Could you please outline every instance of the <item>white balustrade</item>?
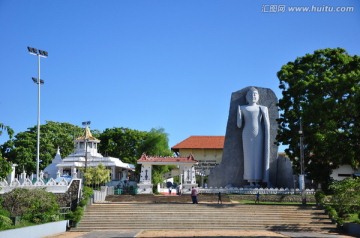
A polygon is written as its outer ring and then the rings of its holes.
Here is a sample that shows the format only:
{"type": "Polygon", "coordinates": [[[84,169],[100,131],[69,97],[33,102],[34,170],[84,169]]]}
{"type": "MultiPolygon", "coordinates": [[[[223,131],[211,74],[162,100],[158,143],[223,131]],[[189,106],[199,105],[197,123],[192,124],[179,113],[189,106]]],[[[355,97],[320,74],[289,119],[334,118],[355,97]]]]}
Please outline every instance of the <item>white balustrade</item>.
{"type": "Polygon", "coordinates": [[[16,188],[22,188],[31,189],[42,188],[46,189],[46,191],[54,193],[66,193],[69,188],[70,184],[65,178],[62,179],[57,182],[56,180],[52,178],[46,183],[41,178],[33,183],[33,182],[30,178],[22,179],[20,179],[24,181],[22,183],[16,178],[9,184],[5,179],[1,181],[0,182],[0,194],[8,193],[9,192],[16,188]]]}
{"type": "MultiPolygon", "coordinates": [[[[205,194],[213,194],[221,192],[221,193],[226,194],[255,194],[259,192],[259,194],[300,194],[301,191],[299,189],[279,188],[242,188],[232,187],[228,188],[218,187],[220,188],[215,187],[211,187],[209,188],[199,188],[199,192],[205,194]]],[[[315,189],[305,189],[305,193],[309,195],[314,194],[316,193],[315,189]]]]}

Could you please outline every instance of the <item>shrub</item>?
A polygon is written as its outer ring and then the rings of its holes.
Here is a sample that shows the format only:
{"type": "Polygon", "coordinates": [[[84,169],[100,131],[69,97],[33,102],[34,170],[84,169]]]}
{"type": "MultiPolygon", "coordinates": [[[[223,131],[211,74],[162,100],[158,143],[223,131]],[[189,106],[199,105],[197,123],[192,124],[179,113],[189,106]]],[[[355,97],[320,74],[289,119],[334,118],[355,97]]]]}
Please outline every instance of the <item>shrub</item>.
{"type": "Polygon", "coordinates": [[[353,213],[357,213],[359,210],[360,199],[360,195],[358,191],[360,191],[360,179],[347,178],[341,181],[334,182],[330,187],[333,192],[332,196],[331,201],[337,212],[340,218],[345,218],[348,214],[353,213]]]}
{"type": "Polygon", "coordinates": [[[315,196],[315,198],[317,205],[323,205],[325,201],[325,198],[326,196],[324,192],[319,190],[320,191],[316,191],[315,196]]]}
{"type": "Polygon", "coordinates": [[[79,201],[79,206],[84,207],[88,204],[89,200],[93,194],[93,189],[89,187],[85,186],[83,189],[82,198],[80,202],[79,201]]]}
{"type": "Polygon", "coordinates": [[[26,198],[27,190],[22,188],[17,188],[8,193],[4,194],[3,198],[2,203],[3,208],[9,212],[11,217],[12,216],[19,216],[23,215],[28,208],[28,203],[26,198]]]}
{"type": "Polygon", "coordinates": [[[12,225],[12,221],[9,217],[2,215],[0,215],[0,230],[4,230],[10,228],[12,225]]]}
{"type": "Polygon", "coordinates": [[[5,193],[2,204],[3,208],[9,212],[11,216],[22,216],[22,218],[31,222],[38,223],[44,223],[59,220],[59,206],[56,199],[56,196],[52,193],[47,192],[43,189],[29,189],[17,188],[6,194],[5,193]]]}
{"type": "Polygon", "coordinates": [[[329,217],[332,219],[336,220],[338,217],[338,215],[336,211],[333,207],[330,207],[327,209],[329,217]]]}
{"type": "Polygon", "coordinates": [[[77,223],[81,220],[82,217],[84,212],[84,208],[80,206],[79,206],[74,210],[76,211],[71,211],[68,215],[68,219],[72,221],[72,222],[76,224],[77,223]]]}
{"type": "Polygon", "coordinates": [[[89,187],[85,186],[83,189],[82,198],[79,203],[75,210],[66,215],[66,219],[72,220],[71,221],[73,226],[77,224],[81,219],[83,215],[84,211],[84,207],[87,205],[89,200],[93,193],[93,189],[92,189],[89,187]]]}

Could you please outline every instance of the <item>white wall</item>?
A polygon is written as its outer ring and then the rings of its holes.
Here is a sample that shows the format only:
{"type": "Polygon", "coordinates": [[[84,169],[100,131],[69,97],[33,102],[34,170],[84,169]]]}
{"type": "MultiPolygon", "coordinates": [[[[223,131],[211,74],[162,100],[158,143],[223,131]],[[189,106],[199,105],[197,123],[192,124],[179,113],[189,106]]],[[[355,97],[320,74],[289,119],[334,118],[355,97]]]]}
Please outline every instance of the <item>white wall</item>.
{"type": "Polygon", "coordinates": [[[0,231],[0,237],[7,238],[35,238],[51,236],[57,234],[61,233],[66,232],[66,228],[68,223],[68,219],[63,221],[53,222],[44,224],[25,227],[21,228],[13,229],[2,231],[0,231]]]}
{"type": "Polygon", "coordinates": [[[330,176],[331,177],[336,181],[340,181],[344,179],[352,176],[355,171],[354,170],[350,165],[343,165],[338,168],[334,170],[330,176]],[[344,175],[348,175],[349,176],[344,176],[344,175]]]}

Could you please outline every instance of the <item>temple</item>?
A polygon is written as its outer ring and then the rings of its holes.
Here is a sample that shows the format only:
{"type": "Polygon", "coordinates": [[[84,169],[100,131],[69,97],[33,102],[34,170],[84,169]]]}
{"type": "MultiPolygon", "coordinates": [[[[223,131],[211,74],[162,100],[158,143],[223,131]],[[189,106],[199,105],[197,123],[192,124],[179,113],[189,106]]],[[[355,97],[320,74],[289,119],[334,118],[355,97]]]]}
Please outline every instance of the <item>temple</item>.
{"type": "Polygon", "coordinates": [[[79,137],[75,140],[75,151],[63,159],[61,159],[60,150],[58,149],[57,153],[51,164],[47,166],[44,170],[44,176],[48,178],[57,178],[60,173],[62,176],[77,177],[81,177],[80,169],[87,167],[95,167],[102,164],[111,171],[110,177],[112,181],[122,181],[129,180],[129,177],[133,176],[135,169],[135,165],[122,162],[119,158],[109,157],[105,157],[101,155],[98,151],[98,145],[101,141],[94,137],[90,131],[89,127],[85,127],[85,132],[83,136],[79,137]]]}

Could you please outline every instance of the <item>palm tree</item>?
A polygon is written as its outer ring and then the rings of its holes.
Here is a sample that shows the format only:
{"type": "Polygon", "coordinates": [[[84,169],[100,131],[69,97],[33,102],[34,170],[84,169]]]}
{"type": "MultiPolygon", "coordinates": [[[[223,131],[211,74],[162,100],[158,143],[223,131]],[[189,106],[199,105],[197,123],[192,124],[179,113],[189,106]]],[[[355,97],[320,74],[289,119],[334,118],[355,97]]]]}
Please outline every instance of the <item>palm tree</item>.
{"type": "Polygon", "coordinates": [[[7,131],[7,133],[10,138],[12,137],[14,132],[11,128],[12,127],[7,126],[0,122],[0,136],[1,136],[3,131],[7,131]]]}

